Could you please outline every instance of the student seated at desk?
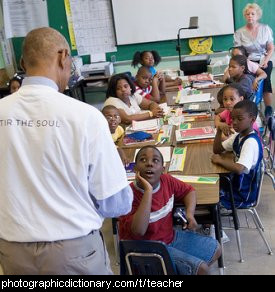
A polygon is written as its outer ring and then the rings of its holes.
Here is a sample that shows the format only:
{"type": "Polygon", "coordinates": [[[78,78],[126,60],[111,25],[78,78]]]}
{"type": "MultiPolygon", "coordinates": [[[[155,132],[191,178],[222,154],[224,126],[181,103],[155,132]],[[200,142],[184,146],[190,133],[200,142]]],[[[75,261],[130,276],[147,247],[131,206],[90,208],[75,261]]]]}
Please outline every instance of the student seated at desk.
{"type": "Polygon", "coordinates": [[[231,83],[235,82],[239,84],[242,91],[243,91],[244,95],[243,94],[244,99],[248,99],[253,100],[254,96],[254,94],[253,83],[255,78],[250,74],[249,73],[247,65],[247,59],[245,56],[241,55],[236,55],[231,58],[229,65],[229,72],[230,78],[227,82],[227,83],[231,83]]]}
{"type": "Polygon", "coordinates": [[[152,101],[148,100],[140,95],[135,93],[135,86],[128,75],[124,74],[119,74],[112,76],[109,82],[108,87],[106,94],[107,99],[104,104],[104,106],[108,105],[112,105],[118,108],[121,120],[123,124],[130,124],[134,120],[140,121],[141,120],[145,120],[153,118],[158,118],[163,116],[163,111],[158,104],[152,101]]]}
{"type": "MultiPolygon", "coordinates": [[[[261,69],[259,64],[255,62],[253,62],[248,59],[247,60],[247,67],[249,72],[255,76],[255,78],[253,82],[253,87],[254,91],[256,91],[258,87],[258,82],[263,79],[266,79],[267,75],[264,70],[261,69]]],[[[237,46],[232,48],[231,49],[231,56],[242,55],[248,58],[248,54],[249,55],[245,47],[243,46],[237,46]]],[[[226,68],[225,73],[224,71],[223,81],[226,82],[230,79],[230,75],[228,69],[230,68],[226,68]]]]}
{"type": "MultiPolygon", "coordinates": [[[[121,121],[118,109],[114,106],[110,105],[106,105],[102,110],[102,113],[105,117],[109,125],[109,127],[113,140],[115,144],[123,137],[124,133],[124,129],[119,125],[121,121]]],[[[128,159],[123,150],[123,149],[118,147],[117,149],[121,159],[124,165],[130,163],[129,159],[128,159]]]]}
{"type": "MultiPolygon", "coordinates": [[[[256,119],[258,112],[256,104],[249,100],[244,100],[237,103],[234,107],[232,112],[233,126],[234,129],[237,133],[233,135],[228,139],[222,143],[222,130],[218,127],[214,143],[213,150],[215,154],[212,157],[212,162],[220,165],[232,172],[232,185],[235,204],[237,208],[249,206],[255,203],[257,192],[257,178],[256,174],[263,156],[262,144],[258,135],[253,129],[253,125],[256,119]],[[233,151],[235,156],[235,162],[224,159],[219,155],[225,151],[233,151]]],[[[229,190],[223,186],[221,186],[220,195],[221,204],[227,209],[231,209],[230,196],[229,190]]]]}
{"type": "Polygon", "coordinates": [[[158,79],[156,75],[152,77],[152,73],[150,71],[148,67],[144,66],[140,67],[137,73],[136,78],[135,84],[136,86],[136,93],[149,100],[155,101],[155,102],[159,103],[160,101],[160,95],[158,85],[158,79]]]}
{"type": "Polygon", "coordinates": [[[209,271],[209,266],[218,259],[221,254],[221,250],[218,242],[214,239],[194,232],[197,227],[196,221],[194,217],[194,212],[196,205],[196,195],[194,189],[189,185],[174,178],[168,174],[163,174],[164,169],[163,164],[163,157],[159,150],[154,146],[149,145],[141,148],[136,157],[136,180],[131,185],[134,195],[134,199],[131,212],[119,219],[119,231],[121,239],[136,240],[156,240],[164,242],[167,246],[169,252],[179,274],[191,275],[200,274],[207,274],[209,271]],[[174,202],[185,204],[186,215],[188,222],[185,230],[173,230],[173,217],[172,213],[174,202]]]}
{"type": "Polygon", "coordinates": [[[182,84],[182,80],[180,78],[176,78],[174,81],[170,76],[165,76],[161,73],[156,70],[154,66],[156,66],[160,63],[161,59],[161,58],[158,52],[154,50],[150,51],[144,51],[140,52],[138,51],[134,54],[132,62],[132,66],[136,67],[136,66],[140,64],[143,66],[148,67],[151,72],[153,77],[156,75],[159,81],[159,86],[161,96],[166,94],[166,87],[172,87],[177,86],[182,84]]]}
{"type": "MultiPolygon", "coordinates": [[[[235,133],[234,128],[233,130],[232,116],[232,112],[234,105],[243,100],[243,97],[240,91],[241,89],[238,83],[232,83],[222,88],[224,89],[223,90],[223,99],[224,111],[223,111],[215,116],[215,124],[216,128],[220,128],[223,134],[222,139],[222,140],[226,140],[230,135],[235,133]]],[[[256,123],[256,121],[253,125],[253,129],[258,133],[259,133],[259,129],[256,123]]]]}

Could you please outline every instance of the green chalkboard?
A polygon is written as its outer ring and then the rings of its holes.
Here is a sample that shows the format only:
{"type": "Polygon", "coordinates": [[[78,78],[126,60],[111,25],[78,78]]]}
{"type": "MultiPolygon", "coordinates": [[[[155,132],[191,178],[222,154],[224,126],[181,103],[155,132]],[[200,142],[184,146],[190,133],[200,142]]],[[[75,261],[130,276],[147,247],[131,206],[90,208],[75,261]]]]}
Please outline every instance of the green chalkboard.
{"type": "MultiPolygon", "coordinates": [[[[176,39],[167,41],[138,44],[125,45],[117,47],[117,52],[107,53],[107,60],[117,60],[115,61],[131,60],[135,51],[142,50],[157,50],[161,56],[173,56],[177,55],[176,46],[176,39]]],[[[248,0],[233,0],[234,8],[234,17],[235,29],[237,29],[245,24],[242,11],[246,4],[254,2],[259,4],[263,10],[262,22],[270,25],[275,33],[275,19],[273,15],[275,10],[275,0],[260,0],[256,1],[248,0]]],[[[62,33],[69,42],[69,35],[64,4],[64,0],[47,0],[48,5],[49,25],[62,33]]],[[[214,52],[228,50],[233,44],[233,35],[224,35],[222,36],[217,36],[213,37],[213,48],[214,52]]],[[[23,38],[13,38],[13,44],[17,62],[20,60],[23,38]]],[[[182,40],[182,54],[188,54],[190,51],[186,40],[182,40]]],[[[84,63],[89,63],[89,56],[84,56],[83,59],[84,63]]],[[[71,54],[75,55],[78,53],[74,50],[71,54]]],[[[176,37],[176,31],[175,33],[175,39],[176,37]]]]}

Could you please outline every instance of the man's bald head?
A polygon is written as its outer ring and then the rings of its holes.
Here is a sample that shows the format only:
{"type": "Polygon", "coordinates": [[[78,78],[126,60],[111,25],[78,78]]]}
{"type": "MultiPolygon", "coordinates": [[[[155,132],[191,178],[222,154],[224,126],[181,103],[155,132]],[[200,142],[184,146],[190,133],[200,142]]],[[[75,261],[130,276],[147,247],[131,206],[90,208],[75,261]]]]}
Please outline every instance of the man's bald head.
{"type": "Polygon", "coordinates": [[[63,49],[67,49],[69,55],[70,51],[69,45],[63,35],[56,30],[49,27],[45,27],[41,28],[35,29],[28,33],[24,41],[23,46],[23,51],[22,55],[25,68],[31,67],[35,67],[42,63],[45,64],[50,64],[58,52],[63,49]]]}

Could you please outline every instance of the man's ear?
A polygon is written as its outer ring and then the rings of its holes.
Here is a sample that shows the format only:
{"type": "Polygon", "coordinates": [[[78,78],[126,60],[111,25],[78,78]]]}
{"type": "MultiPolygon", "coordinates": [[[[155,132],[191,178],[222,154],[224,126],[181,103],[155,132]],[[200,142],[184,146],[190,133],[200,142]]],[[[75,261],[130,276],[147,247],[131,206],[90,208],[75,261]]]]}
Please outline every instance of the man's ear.
{"type": "Polygon", "coordinates": [[[59,51],[59,65],[60,65],[63,70],[65,67],[66,58],[68,54],[68,50],[67,49],[63,49],[59,51]]]}
{"type": "Polygon", "coordinates": [[[23,71],[26,72],[24,61],[22,57],[20,59],[20,66],[23,71]]]}
{"type": "Polygon", "coordinates": [[[240,96],[241,101],[245,100],[244,99],[244,97],[242,96],[240,96]]]}

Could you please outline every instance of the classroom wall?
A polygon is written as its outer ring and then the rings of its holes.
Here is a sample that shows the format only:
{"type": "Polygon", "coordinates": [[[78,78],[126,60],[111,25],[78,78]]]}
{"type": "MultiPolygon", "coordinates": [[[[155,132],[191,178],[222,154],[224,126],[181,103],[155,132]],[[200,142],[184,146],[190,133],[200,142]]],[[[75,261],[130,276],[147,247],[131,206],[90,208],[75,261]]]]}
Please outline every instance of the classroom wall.
{"type": "MultiPolygon", "coordinates": [[[[107,53],[107,60],[115,61],[131,60],[135,51],[150,50],[154,49],[158,51],[162,57],[177,55],[176,46],[176,36],[177,32],[175,32],[175,40],[147,43],[139,44],[123,45],[117,47],[117,52],[107,53]]],[[[233,0],[234,8],[234,21],[236,29],[245,24],[242,11],[245,5],[252,2],[258,3],[263,9],[263,16],[262,21],[270,25],[275,34],[275,19],[272,12],[275,11],[275,0],[233,0]]],[[[69,35],[65,11],[63,0],[47,0],[48,5],[49,23],[50,26],[60,31],[66,38],[69,42],[69,35]]],[[[217,36],[213,37],[213,48],[214,52],[228,50],[233,44],[233,35],[225,35],[223,36],[217,36]]],[[[14,38],[13,42],[17,63],[19,62],[21,54],[21,50],[23,38],[14,38]]],[[[187,54],[191,51],[188,46],[187,40],[182,40],[182,49],[181,47],[182,54],[187,54]]],[[[83,63],[89,63],[90,60],[89,56],[83,56],[83,63]]],[[[77,51],[73,51],[72,54],[77,56],[77,51]]]]}

